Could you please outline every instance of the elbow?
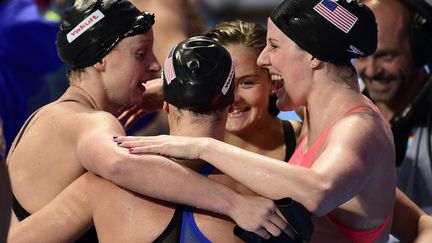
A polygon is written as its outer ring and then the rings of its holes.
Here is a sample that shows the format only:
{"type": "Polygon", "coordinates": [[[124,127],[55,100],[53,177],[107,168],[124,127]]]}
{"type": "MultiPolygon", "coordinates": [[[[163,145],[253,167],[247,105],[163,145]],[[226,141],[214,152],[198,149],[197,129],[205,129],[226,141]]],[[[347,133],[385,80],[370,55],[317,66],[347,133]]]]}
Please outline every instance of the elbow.
{"type": "Polygon", "coordinates": [[[307,194],[303,204],[306,209],[314,216],[319,217],[323,216],[327,214],[335,208],[331,198],[332,192],[330,183],[323,183],[321,182],[316,184],[314,188],[307,194]]]}
{"type": "Polygon", "coordinates": [[[105,160],[102,164],[101,162],[98,170],[93,173],[97,174],[102,177],[111,181],[114,181],[114,178],[116,178],[123,173],[127,167],[126,164],[126,160],[116,156],[115,157],[105,160]]]}

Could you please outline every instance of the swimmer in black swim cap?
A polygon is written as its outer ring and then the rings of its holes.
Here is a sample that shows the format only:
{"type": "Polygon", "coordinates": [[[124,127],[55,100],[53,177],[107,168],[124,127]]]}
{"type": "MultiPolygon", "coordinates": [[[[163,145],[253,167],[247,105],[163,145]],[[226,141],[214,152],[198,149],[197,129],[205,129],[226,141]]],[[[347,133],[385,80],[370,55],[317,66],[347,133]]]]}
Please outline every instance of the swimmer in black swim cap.
{"type": "Polygon", "coordinates": [[[67,9],[61,23],[56,42],[58,53],[62,61],[69,65],[73,69],[81,69],[93,65],[99,61],[112,50],[115,45],[123,38],[144,33],[151,29],[154,22],[154,15],[146,12],[141,12],[133,5],[129,1],[121,0],[101,0],[97,1],[86,1],[76,2],[71,8],[67,9]]]}
{"type": "Polygon", "coordinates": [[[226,107],[234,102],[234,89],[232,83],[234,79],[234,69],[231,57],[227,50],[215,41],[209,38],[201,36],[197,36],[188,39],[177,45],[171,52],[165,62],[163,73],[163,85],[165,101],[181,109],[186,109],[201,113],[226,107]]]}

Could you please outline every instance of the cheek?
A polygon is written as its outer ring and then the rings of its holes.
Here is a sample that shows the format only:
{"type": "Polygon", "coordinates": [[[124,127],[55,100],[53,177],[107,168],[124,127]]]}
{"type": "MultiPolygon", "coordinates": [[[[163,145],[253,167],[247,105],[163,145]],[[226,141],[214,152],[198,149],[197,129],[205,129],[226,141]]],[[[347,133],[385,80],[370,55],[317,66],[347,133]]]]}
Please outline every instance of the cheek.
{"type": "Polygon", "coordinates": [[[253,108],[257,110],[261,113],[262,113],[267,110],[269,99],[269,95],[266,88],[265,90],[264,87],[260,87],[262,88],[257,88],[257,89],[250,93],[249,98],[250,96],[249,101],[253,108]]]}

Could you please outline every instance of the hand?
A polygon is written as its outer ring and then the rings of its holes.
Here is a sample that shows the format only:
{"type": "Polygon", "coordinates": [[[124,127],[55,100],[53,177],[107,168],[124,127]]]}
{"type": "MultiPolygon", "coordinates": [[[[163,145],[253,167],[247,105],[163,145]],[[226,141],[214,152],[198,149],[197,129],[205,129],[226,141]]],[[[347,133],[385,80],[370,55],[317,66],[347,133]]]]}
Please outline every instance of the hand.
{"type": "Polygon", "coordinates": [[[117,117],[119,121],[123,124],[124,128],[127,129],[131,127],[141,118],[145,115],[154,112],[158,111],[162,108],[163,102],[163,83],[161,79],[154,79],[146,82],[145,86],[146,90],[143,95],[143,100],[141,104],[130,107],[124,108],[118,111],[119,116],[117,117]]]}
{"type": "Polygon", "coordinates": [[[253,196],[239,195],[240,197],[239,201],[230,216],[242,229],[257,234],[263,238],[268,239],[272,236],[278,237],[283,232],[290,237],[294,239],[295,234],[281,215],[273,201],[259,196],[253,196]]]}
{"type": "Polygon", "coordinates": [[[415,243],[428,243],[432,242],[432,230],[430,229],[426,230],[425,230],[419,233],[418,237],[416,238],[415,243]]]}
{"type": "Polygon", "coordinates": [[[205,147],[206,138],[187,137],[181,136],[163,135],[158,136],[134,137],[131,136],[127,137],[118,137],[113,140],[118,143],[120,147],[129,148],[130,153],[134,154],[153,153],[175,158],[184,159],[200,159],[200,154],[201,148],[205,147]]]}

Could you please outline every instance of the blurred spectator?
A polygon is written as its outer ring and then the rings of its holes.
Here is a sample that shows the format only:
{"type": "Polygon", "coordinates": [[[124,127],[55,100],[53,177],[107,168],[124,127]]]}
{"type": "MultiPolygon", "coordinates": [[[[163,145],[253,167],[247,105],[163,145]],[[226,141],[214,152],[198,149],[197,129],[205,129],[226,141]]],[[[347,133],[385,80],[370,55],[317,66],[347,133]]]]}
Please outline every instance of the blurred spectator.
{"type": "MultiPolygon", "coordinates": [[[[190,0],[131,0],[129,1],[142,11],[152,12],[156,14],[155,23],[153,27],[153,32],[156,40],[153,49],[157,60],[162,64],[173,46],[189,37],[203,34],[206,25],[203,19],[196,10],[195,3],[190,0]]],[[[143,135],[149,135],[168,134],[169,132],[166,114],[162,111],[145,116],[140,122],[130,129],[127,130],[128,134],[143,135]]]]}
{"type": "Polygon", "coordinates": [[[4,0],[0,2],[0,112],[0,116],[3,120],[4,134],[6,142],[6,151],[10,148],[12,142],[24,122],[31,113],[43,105],[51,101],[50,96],[50,91],[45,78],[47,74],[51,73],[60,67],[61,63],[57,55],[55,45],[55,38],[58,27],[58,23],[46,20],[42,18],[35,3],[31,0],[4,0]]]}
{"type": "Polygon", "coordinates": [[[398,168],[398,175],[397,184],[400,189],[428,214],[432,213],[432,113],[432,82],[430,74],[424,67],[432,63],[432,7],[423,0],[362,0],[365,4],[371,8],[375,15],[379,30],[377,51],[371,56],[356,61],[356,68],[366,87],[365,93],[374,101],[387,121],[391,124],[396,150],[396,164],[398,168]]]}

